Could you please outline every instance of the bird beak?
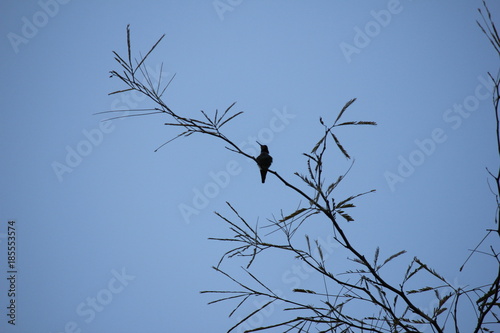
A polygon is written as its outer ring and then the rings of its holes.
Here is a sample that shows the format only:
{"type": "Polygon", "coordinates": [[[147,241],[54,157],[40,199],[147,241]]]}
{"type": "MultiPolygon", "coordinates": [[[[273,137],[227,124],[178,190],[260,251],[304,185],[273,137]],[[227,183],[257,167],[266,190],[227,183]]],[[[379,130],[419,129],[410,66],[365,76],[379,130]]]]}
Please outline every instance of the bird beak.
{"type": "Polygon", "coordinates": [[[262,143],[261,145],[257,140],[256,142],[262,147],[262,143]]]}

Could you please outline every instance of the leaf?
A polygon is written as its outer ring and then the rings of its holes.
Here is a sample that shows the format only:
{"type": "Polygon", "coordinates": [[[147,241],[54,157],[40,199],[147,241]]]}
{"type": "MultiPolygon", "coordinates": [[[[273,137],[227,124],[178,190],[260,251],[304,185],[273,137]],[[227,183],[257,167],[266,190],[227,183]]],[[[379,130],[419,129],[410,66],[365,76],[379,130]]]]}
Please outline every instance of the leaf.
{"type": "Polygon", "coordinates": [[[410,278],[422,269],[424,268],[421,266],[410,272],[410,271],[412,267],[413,266],[409,266],[405,276],[405,281],[409,280],[410,278]]]}
{"type": "Polygon", "coordinates": [[[340,207],[347,203],[349,201],[366,194],[371,193],[377,191],[374,189],[372,190],[354,195],[347,198],[337,204],[337,207],[340,207]]]}
{"type": "Polygon", "coordinates": [[[298,288],[294,289],[293,288],[293,292],[307,293],[310,294],[315,294],[317,293],[311,290],[301,289],[296,289],[298,288]]]}
{"type": "MultiPolygon", "coordinates": [[[[250,296],[251,295],[246,295],[243,299],[230,313],[228,317],[231,317],[250,296]]],[[[238,295],[234,296],[231,297],[235,298],[238,297],[242,297],[242,295],[238,295]]]]}
{"type": "Polygon", "coordinates": [[[415,319],[401,318],[400,320],[405,322],[421,324],[425,324],[428,322],[422,319],[415,319]]]}
{"type": "MultiPolygon", "coordinates": [[[[317,163],[319,163],[318,157],[317,159],[316,157],[306,153],[303,153],[303,155],[307,157],[317,163]]],[[[308,160],[308,166],[310,162],[308,160]]],[[[310,169],[310,166],[309,167],[310,169]]]]}
{"type": "Polygon", "coordinates": [[[407,294],[411,294],[424,292],[432,290],[435,290],[433,289],[435,288],[427,286],[429,287],[425,287],[417,290],[413,290],[407,291],[407,294]]]}
{"type": "Polygon", "coordinates": [[[492,295],[496,293],[498,291],[495,289],[491,289],[479,298],[476,300],[476,304],[478,304],[484,301],[492,295]]]}
{"type": "Polygon", "coordinates": [[[318,255],[320,256],[321,262],[324,262],[324,259],[322,250],[318,240],[315,240],[316,246],[318,250],[318,255]]]}
{"type": "Polygon", "coordinates": [[[345,203],[347,204],[339,205],[338,204],[337,208],[343,208],[341,209],[348,208],[354,208],[355,206],[354,204],[350,203],[345,203]]]}
{"type": "Polygon", "coordinates": [[[440,315],[442,313],[448,309],[446,308],[435,308],[434,311],[434,317],[436,317],[440,315]]]}
{"type": "Polygon", "coordinates": [[[109,93],[108,95],[112,95],[114,94],[130,91],[135,89],[133,88],[127,88],[129,89],[120,90],[109,93]]]}
{"type": "Polygon", "coordinates": [[[447,302],[449,298],[453,296],[454,293],[450,293],[444,296],[444,297],[440,299],[438,306],[438,308],[440,308],[447,302]]]}
{"type": "Polygon", "coordinates": [[[351,217],[351,216],[346,213],[342,211],[339,211],[340,215],[345,218],[348,222],[351,222],[355,220],[351,217]]]}
{"type": "Polygon", "coordinates": [[[364,262],[357,258],[352,258],[354,259],[349,259],[355,262],[360,264],[365,265],[364,262]]]}
{"type": "Polygon", "coordinates": [[[352,99],[346,103],[340,112],[335,121],[334,124],[336,124],[339,119],[340,119],[343,114],[347,109],[356,99],[357,98],[354,98],[352,99]]]}
{"type": "Polygon", "coordinates": [[[231,116],[220,124],[219,127],[219,128],[221,127],[228,122],[241,114],[243,114],[243,111],[240,111],[235,114],[231,116]]]}
{"type": "Polygon", "coordinates": [[[377,123],[373,121],[347,121],[349,122],[344,122],[336,125],[336,126],[353,125],[377,125],[377,123]]]}
{"type": "Polygon", "coordinates": [[[378,245],[375,251],[374,258],[374,266],[377,266],[378,256],[379,258],[380,247],[379,249],[378,245]]]}
{"type": "Polygon", "coordinates": [[[342,180],[345,177],[342,175],[340,175],[334,183],[330,184],[328,188],[327,187],[326,195],[328,196],[342,180]]]}
{"type": "Polygon", "coordinates": [[[347,204],[347,202],[355,198],[353,197],[355,196],[351,196],[343,200],[336,205],[336,207],[341,208],[346,204],[347,204]]]}
{"type": "Polygon", "coordinates": [[[405,250],[403,250],[397,253],[392,255],[383,262],[382,266],[383,266],[390,261],[399,256],[406,253],[407,251],[405,250]]]}
{"type": "Polygon", "coordinates": [[[347,159],[350,159],[350,157],[346,150],[343,147],[340,143],[336,136],[332,133],[331,134],[334,140],[338,147],[347,159]]]}
{"type": "Polygon", "coordinates": [[[311,154],[315,153],[316,151],[324,140],[325,140],[326,136],[323,136],[316,144],[311,151],[311,154]]]}
{"type": "Polygon", "coordinates": [[[251,313],[242,319],[235,325],[232,327],[227,331],[228,333],[232,331],[240,325],[251,317],[265,308],[271,304],[276,300],[274,299],[273,299],[251,313]]]}
{"type": "Polygon", "coordinates": [[[127,63],[123,60],[119,54],[114,51],[111,52],[113,52],[115,56],[115,60],[126,70],[130,72],[131,70],[131,69],[127,63]]]}
{"type": "Polygon", "coordinates": [[[425,264],[421,262],[418,258],[415,258],[415,261],[419,264],[426,270],[431,274],[435,276],[437,278],[446,283],[448,283],[445,278],[440,275],[434,270],[430,268],[425,264]]]}
{"type": "Polygon", "coordinates": [[[142,64],[143,64],[146,59],[156,47],[161,41],[165,36],[165,34],[163,34],[158,40],[147,53],[138,64],[134,70],[135,73],[139,67],[140,68],[142,64]]]}
{"type": "Polygon", "coordinates": [[[131,46],[130,29],[130,24],[127,24],[126,31],[127,29],[127,44],[128,54],[129,68],[132,69],[132,63],[131,50],[131,46]]]}
{"type": "Polygon", "coordinates": [[[311,187],[314,188],[315,188],[315,186],[307,177],[296,172],[294,174],[297,176],[307,184],[311,187]]]}
{"type": "Polygon", "coordinates": [[[307,208],[302,208],[300,209],[299,209],[287,216],[280,220],[278,221],[280,222],[284,222],[290,219],[303,212],[307,210],[307,208]]]}
{"type": "Polygon", "coordinates": [[[200,110],[200,111],[208,122],[208,123],[201,121],[198,122],[206,125],[211,125],[210,127],[211,129],[213,124],[214,126],[214,123],[203,110],[200,110]]]}

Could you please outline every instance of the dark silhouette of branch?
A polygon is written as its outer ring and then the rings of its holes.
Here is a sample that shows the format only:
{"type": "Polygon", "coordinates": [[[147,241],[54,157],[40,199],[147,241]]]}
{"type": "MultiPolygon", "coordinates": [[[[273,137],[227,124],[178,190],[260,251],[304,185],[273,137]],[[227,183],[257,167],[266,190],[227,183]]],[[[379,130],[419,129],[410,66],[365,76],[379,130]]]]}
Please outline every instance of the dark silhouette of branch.
{"type": "MultiPolygon", "coordinates": [[[[344,172],[332,178],[331,171],[326,169],[326,160],[331,159],[332,147],[348,160],[353,158],[336,134],[337,127],[375,125],[373,121],[344,121],[345,116],[355,101],[355,98],[348,101],[329,125],[323,118],[319,119],[321,134],[310,151],[302,154],[306,157],[305,173],[296,172],[293,180],[287,179],[275,170],[268,170],[284,187],[297,195],[299,204],[290,212],[268,220],[269,224],[264,226],[252,225],[233,205],[227,202],[232,218],[216,211],[216,216],[227,225],[232,236],[209,238],[213,240],[230,244],[231,248],[224,253],[214,269],[237,286],[237,290],[213,290],[201,291],[220,297],[208,303],[238,301],[228,316],[244,310],[242,306],[254,299],[265,299],[263,305],[249,311],[227,331],[232,332],[263,310],[278,303],[284,304],[283,311],[292,317],[277,322],[249,329],[247,333],[281,328],[288,332],[294,331],[301,332],[317,331],[324,332],[421,332],[429,328],[434,332],[444,332],[450,318],[455,332],[459,332],[459,300],[464,299],[473,305],[477,324],[474,332],[486,332],[494,324],[500,323],[497,312],[500,302],[500,254],[492,246],[489,253],[479,249],[489,235],[500,236],[500,167],[496,173],[487,171],[496,184],[492,190],[497,201],[496,230],[489,230],[486,236],[474,249],[460,270],[475,253],[493,257],[499,269],[491,284],[469,288],[455,287],[435,270],[415,257],[410,261],[401,283],[393,283],[385,268],[392,262],[405,256],[405,249],[380,259],[380,249],[376,248],[373,261],[363,254],[343,227],[344,221],[351,224],[355,220],[349,212],[356,199],[375,190],[370,190],[338,199],[336,188],[347,176],[352,165],[344,172]],[[295,288],[290,296],[276,295],[265,281],[266,277],[258,276],[249,270],[256,259],[269,249],[293,256],[323,280],[323,287],[314,290],[295,288]],[[352,268],[340,273],[333,273],[322,246],[301,229],[311,217],[319,217],[332,232],[332,239],[343,250],[352,268]],[[247,263],[243,271],[248,283],[222,270],[221,266],[236,257],[242,257],[247,263]],[[417,305],[415,296],[431,292],[437,304],[431,311],[417,305]],[[419,283],[422,275],[433,279],[434,284],[411,289],[406,286],[410,281],[419,283]],[[282,241],[268,240],[271,234],[282,237],[282,241]],[[263,228],[271,230],[262,235],[263,228]]],[[[223,133],[222,127],[242,115],[243,111],[233,112],[234,102],[221,113],[217,110],[211,114],[201,110],[198,118],[187,117],[169,107],[163,98],[175,75],[164,85],[161,73],[157,81],[153,80],[147,69],[146,62],[164,37],[160,37],[143,57],[133,58],[130,29],[127,25],[127,56],[123,57],[113,52],[121,70],[110,72],[112,78],[117,78],[127,87],[110,93],[116,94],[134,91],[142,93],[155,105],[151,108],[128,110],[133,113],[106,119],[155,115],[163,115],[169,119],[164,124],[171,129],[180,129],[179,133],[159,147],[156,151],[171,141],[197,133],[220,139],[226,149],[257,163],[256,158],[246,153],[223,133]]],[[[483,21],[477,23],[500,56],[500,39],[487,5],[483,0],[484,10],[478,9],[483,21]]],[[[493,101],[496,121],[497,149],[500,157],[500,132],[499,111],[500,74],[496,76],[489,75],[494,84],[493,101]]],[[[102,113],[124,112],[122,110],[110,110],[102,113]]]]}

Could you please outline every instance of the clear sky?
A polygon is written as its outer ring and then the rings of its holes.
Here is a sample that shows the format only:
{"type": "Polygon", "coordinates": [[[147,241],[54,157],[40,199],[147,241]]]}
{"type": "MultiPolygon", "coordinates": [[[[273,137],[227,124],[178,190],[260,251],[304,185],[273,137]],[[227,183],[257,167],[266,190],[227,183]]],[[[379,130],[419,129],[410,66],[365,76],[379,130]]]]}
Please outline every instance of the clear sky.
{"type": "MultiPolygon", "coordinates": [[[[387,275],[398,277],[415,255],[458,285],[475,285],[486,282],[492,271],[485,257],[475,256],[464,272],[457,271],[487,229],[494,227],[495,201],[488,187],[486,167],[496,170],[495,123],[487,74],[498,70],[498,57],[475,23],[481,1],[378,0],[374,1],[256,1],[242,0],[194,1],[92,1],[44,0],[0,2],[1,81],[0,150],[2,158],[0,184],[0,275],[4,281],[9,275],[6,267],[8,220],[16,220],[16,326],[7,323],[8,284],[0,283],[0,332],[222,332],[236,322],[227,318],[233,304],[206,305],[214,297],[198,294],[201,289],[234,289],[230,283],[210,268],[229,247],[206,238],[231,235],[222,221],[214,216],[214,210],[230,216],[225,201],[231,202],[252,223],[293,210],[300,200],[269,174],[263,186],[256,165],[224,149],[222,143],[198,135],[175,141],[154,153],[155,148],[178,133],[162,124],[169,120],[163,116],[137,117],[104,122],[100,111],[152,107],[144,98],[132,93],[108,96],[109,92],[124,88],[117,80],[109,78],[109,71],[118,68],[111,51],[126,52],[126,25],[131,24],[133,50],[144,53],[163,34],[167,34],[147,63],[153,75],[158,75],[163,61],[163,78],[176,74],[165,99],[174,110],[192,116],[200,111],[222,110],[236,101],[234,109],[245,113],[228,126],[226,134],[247,148],[255,148],[255,138],[267,144],[274,159],[273,169],[297,184],[301,183],[292,173],[306,171],[303,152],[309,152],[321,134],[320,116],[330,123],[348,99],[357,98],[344,117],[350,120],[374,120],[379,126],[345,129],[337,134],[356,161],[353,169],[337,193],[339,199],[372,189],[378,192],[359,199],[351,214],[357,221],[345,225],[346,232],[370,258],[378,245],[384,257],[405,248],[408,252],[387,275]]],[[[285,294],[298,285],[303,288],[314,286],[314,278],[293,269],[299,262],[274,254],[257,262],[255,272],[285,294]]],[[[329,172],[333,180],[350,165],[333,149],[329,172]]],[[[223,267],[239,276],[241,261],[228,261],[223,267]]],[[[315,232],[328,240],[328,228],[316,221],[315,232]]],[[[500,5],[489,0],[491,10],[500,25],[500,5]]],[[[263,319],[268,324],[281,315],[276,311],[263,319]]],[[[346,257],[335,258],[341,267],[346,257]]]]}

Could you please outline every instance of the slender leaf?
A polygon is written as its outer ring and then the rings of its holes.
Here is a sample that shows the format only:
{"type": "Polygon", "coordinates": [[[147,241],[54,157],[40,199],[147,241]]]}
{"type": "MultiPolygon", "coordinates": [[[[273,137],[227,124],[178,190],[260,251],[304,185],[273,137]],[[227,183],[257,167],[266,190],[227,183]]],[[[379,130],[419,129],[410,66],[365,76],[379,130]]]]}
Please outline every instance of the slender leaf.
{"type": "Polygon", "coordinates": [[[279,220],[279,222],[284,222],[294,217],[307,210],[307,208],[303,208],[299,209],[287,216],[282,219],[279,220]]]}
{"type": "Polygon", "coordinates": [[[349,159],[351,158],[347,152],[344,148],[340,143],[336,136],[332,133],[331,134],[336,144],[341,151],[347,159],[349,159]]]}
{"type": "Polygon", "coordinates": [[[382,266],[383,266],[390,261],[401,255],[406,253],[407,252],[406,250],[402,250],[397,253],[392,255],[383,262],[382,266]]]}
{"type": "Polygon", "coordinates": [[[346,103],[340,112],[335,121],[334,124],[336,124],[339,119],[340,119],[343,114],[347,109],[356,99],[357,98],[354,98],[352,99],[346,103]]]}
{"type": "Polygon", "coordinates": [[[295,288],[297,289],[293,289],[293,292],[304,293],[313,294],[317,294],[317,293],[311,290],[301,289],[295,288]]]}

